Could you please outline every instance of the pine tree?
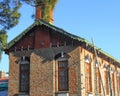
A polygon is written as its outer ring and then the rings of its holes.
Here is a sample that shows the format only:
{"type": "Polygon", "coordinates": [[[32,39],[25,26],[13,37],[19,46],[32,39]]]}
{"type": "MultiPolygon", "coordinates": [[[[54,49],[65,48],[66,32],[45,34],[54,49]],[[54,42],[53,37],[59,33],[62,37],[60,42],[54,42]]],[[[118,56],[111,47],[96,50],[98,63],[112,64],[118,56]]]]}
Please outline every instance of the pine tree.
{"type": "Polygon", "coordinates": [[[1,54],[4,48],[7,43],[7,31],[11,28],[18,24],[19,19],[20,15],[20,13],[18,11],[19,7],[20,9],[21,3],[19,3],[13,0],[0,0],[0,57],[1,59],[1,54]]]}
{"type": "Polygon", "coordinates": [[[30,5],[35,7],[40,6],[39,9],[40,7],[43,13],[43,18],[42,19],[48,22],[49,22],[50,16],[49,11],[53,11],[57,2],[59,1],[57,0],[21,0],[24,2],[30,5]]]}
{"type": "Polygon", "coordinates": [[[18,11],[18,10],[21,6],[22,4],[26,3],[34,7],[38,6],[42,6],[40,7],[42,10],[44,15],[42,19],[46,21],[49,21],[50,16],[49,11],[51,10],[53,11],[57,2],[59,1],[57,0],[0,0],[0,57],[1,59],[1,54],[7,43],[7,31],[11,28],[17,25],[19,21],[20,15],[21,15],[18,11]]]}

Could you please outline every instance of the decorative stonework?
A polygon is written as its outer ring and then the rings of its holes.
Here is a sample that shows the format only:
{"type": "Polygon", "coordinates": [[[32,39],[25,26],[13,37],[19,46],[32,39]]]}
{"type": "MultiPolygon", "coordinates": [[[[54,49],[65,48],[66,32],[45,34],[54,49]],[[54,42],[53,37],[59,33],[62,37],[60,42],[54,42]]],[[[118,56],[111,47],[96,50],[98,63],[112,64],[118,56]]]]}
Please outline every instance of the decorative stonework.
{"type": "Polygon", "coordinates": [[[88,53],[85,57],[85,62],[87,63],[91,63],[92,61],[92,59],[90,55],[88,53]]]}

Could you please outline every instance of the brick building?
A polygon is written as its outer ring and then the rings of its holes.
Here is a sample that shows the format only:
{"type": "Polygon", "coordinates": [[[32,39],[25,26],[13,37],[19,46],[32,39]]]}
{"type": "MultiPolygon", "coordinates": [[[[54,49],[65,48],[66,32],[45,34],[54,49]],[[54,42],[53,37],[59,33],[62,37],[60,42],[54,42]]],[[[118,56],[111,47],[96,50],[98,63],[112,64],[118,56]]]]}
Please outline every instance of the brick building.
{"type": "Polygon", "coordinates": [[[4,78],[5,76],[5,72],[4,71],[0,71],[0,78],[4,78]]]}
{"type": "Polygon", "coordinates": [[[41,19],[37,19],[32,25],[14,39],[9,43],[5,50],[6,54],[10,55],[9,56],[10,61],[9,74],[9,96],[97,96],[119,96],[120,94],[120,62],[105,52],[96,47],[95,47],[85,39],[74,35],[69,33],[64,30],[53,25],[41,19]]]}

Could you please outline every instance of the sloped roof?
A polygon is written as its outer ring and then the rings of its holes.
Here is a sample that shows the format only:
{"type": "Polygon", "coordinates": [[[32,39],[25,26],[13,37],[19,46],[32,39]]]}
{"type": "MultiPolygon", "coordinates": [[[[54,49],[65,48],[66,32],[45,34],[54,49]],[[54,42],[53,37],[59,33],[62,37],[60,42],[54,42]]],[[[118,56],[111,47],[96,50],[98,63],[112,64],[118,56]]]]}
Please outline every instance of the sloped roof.
{"type": "Polygon", "coordinates": [[[25,35],[27,34],[25,33],[27,33],[33,28],[36,26],[40,25],[44,25],[54,30],[55,31],[56,31],[65,35],[73,39],[80,41],[84,41],[85,43],[86,39],[79,37],[75,35],[69,33],[64,30],[49,23],[48,23],[41,19],[42,20],[37,20],[30,26],[20,34],[18,36],[8,43],[5,49],[9,49],[11,47],[25,35]]]}
{"type": "MultiPolygon", "coordinates": [[[[94,47],[93,44],[92,44],[85,39],[80,37],[67,32],[67,31],[64,30],[49,23],[44,21],[45,20],[39,19],[41,20],[37,20],[30,26],[15,38],[7,44],[6,48],[4,49],[9,49],[10,48],[18,41],[25,35],[33,28],[36,26],[43,25],[44,25],[50,28],[56,32],[58,32],[71,38],[80,42],[83,42],[91,46],[92,47],[94,47]]],[[[115,58],[102,50],[98,50],[100,49],[96,47],[94,48],[103,54],[109,57],[119,63],[120,63],[120,61],[115,58]]]]}

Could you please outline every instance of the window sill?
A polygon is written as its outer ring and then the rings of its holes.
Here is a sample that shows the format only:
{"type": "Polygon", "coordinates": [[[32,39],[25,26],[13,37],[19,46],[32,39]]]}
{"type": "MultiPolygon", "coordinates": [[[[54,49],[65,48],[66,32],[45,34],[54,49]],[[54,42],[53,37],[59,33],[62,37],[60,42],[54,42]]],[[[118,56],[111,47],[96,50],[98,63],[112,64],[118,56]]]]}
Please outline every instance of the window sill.
{"type": "Polygon", "coordinates": [[[56,91],[56,96],[69,96],[69,91],[58,91],[57,93],[56,91]]]}
{"type": "Polygon", "coordinates": [[[19,93],[18,96],[29,96],[29,94],[27,93],[19,93]]]}

